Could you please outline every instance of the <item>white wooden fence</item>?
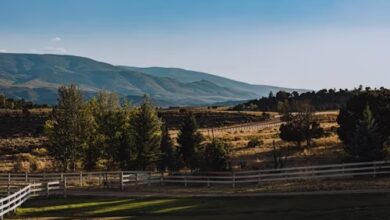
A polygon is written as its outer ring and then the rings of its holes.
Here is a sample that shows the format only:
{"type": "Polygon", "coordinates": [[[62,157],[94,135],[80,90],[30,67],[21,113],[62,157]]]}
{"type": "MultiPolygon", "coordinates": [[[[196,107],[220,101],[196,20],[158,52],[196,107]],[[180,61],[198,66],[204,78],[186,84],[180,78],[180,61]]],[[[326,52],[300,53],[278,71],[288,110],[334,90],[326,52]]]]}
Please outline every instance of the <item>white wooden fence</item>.
{"type": "Polygon", "coordinates": [[[358,176],[373,176],[390,174],[390,161],[377,161],[375,162],[347,163],[339,164],[297,167],[277,169],[265,169],[245,171],[225,172],[199,172],[189,173],[185,172],[167,173],[139,171],[125,171],[91,172],[59,173],[0,173],[0,186],[8,186],[18,184],[37,183],[51,181],[62,181],[66,180],[68,188],[77,187],[86,187],[123,188],[130,185],[135,185],[159,183],[194,184],[231,184],[232,186],[243,183],[257,183],[273,181],[282,181],[302,179],[333,178],[346,178],[358,176]]]}
{"type": "Polygon", "coordinates": [[[311,166],[275,169],[267,169],[246,171],[230,172],[206,172],[188,173],[184,172],[168,173],[137,171],[84,172],[72,173],[0,173],[0,193],[2,188],[5,196],[5,198],[0,199],[0,217],[16,208],[31,196],[40,195],[48,195],[55,192],[66,196],[67,188],[78,187],[114,187],[123,190],[126,186],[142,184],[182,184],[185,186],[197,184],[206,184],[207,186],[221,184],[229,184],[234,187],[238,184],[260,184],[264,182],[276,181],[305,180],[323,178],[350,178],[360,176],[368,176],[375,177],[379,175],[386,175],[390,174],[390,161],[377,161],[375,162],[350,163],[327,165],[311,166]],[[19,187],[18,190],[13,190],[15,186],[19,187]]]}
{"type": "Polygon", "coordinates": [[[16,210],[16,208],[23,204],[28,198],[35,196],[44,195],[48,196],[53,193],[60,193],[66,195],[66,189],[60,181],[51,181],[44,183],[35,183],[29,184],[12,193],[9,190],[8,193],[9,195],[3,198],[0,198],[0,219],[3,220],[4,216],[8,213],[16,210]]]}
{"type": "Polygon", "coordinates": [[[390,161],[378,161],[376,162],[348,163],[342,164],[325,165],[289,168],[256,170],[235,172],[208,172],[188,174],[182,173],[174,173],[168,176],[164,176],[163,182],[168,183],[181,183],[186,186],[189,184],[205,184],[209,185],[214,184],[231,184],[234,188],[236,184],[251,183],[261,184],[262,182],[279,181],[284,181],[306,179],[331,178],[348,178],[360,176],[370,176],[375,177],[378,175],[383,175],[390,174],[390,161]]]}

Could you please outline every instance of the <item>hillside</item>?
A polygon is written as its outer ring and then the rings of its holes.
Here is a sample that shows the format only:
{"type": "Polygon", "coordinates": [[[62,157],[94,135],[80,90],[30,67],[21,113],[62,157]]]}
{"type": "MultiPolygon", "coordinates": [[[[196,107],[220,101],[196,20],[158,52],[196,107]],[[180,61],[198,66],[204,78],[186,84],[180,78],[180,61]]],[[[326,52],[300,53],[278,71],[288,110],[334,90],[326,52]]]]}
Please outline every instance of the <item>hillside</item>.
{"type": "Polygon", "coordinates": [[[281,90],[288,91],[292,92],[293,91],[303,92],[308,90],[298,89],[291,89],[273,86],[265,85],[255,85],[237,81],[206,73],[202,72],[188,70],[177,68],[151,67],[142,68],[138,67],[130,67],[122,66],[130,70],[142,72],[156,77],[167,77],[178,80],[182,82],[186,83],[204,80],[211,82],[223,87],[232,88],[245,92],[256,94],[256,97],[268,96],[269,92],[275,93],[281,90]]]}
{"type": "Polygon", "coordinates": [[[0,92],[11,98],[22,98],[33,101],[39,104],[52,104],[56,102],[56,90],[60,85],[74,83],[80,86],[88,98],[99,90],[103,89],[117,92],[122,96],[126,96],[136,104],[144,94],[148,94],[159,106],[184,105],[206,105],[218,102],[245,100],[256,98],[267,94],[271,91],[276,91],[283,88],[251,85],[208,74],[178,69],[160,68],[131,68],[120,66],[116,66],[82,57],[66,55],[34,54],[20,54],[0,53],[0,92]]]}

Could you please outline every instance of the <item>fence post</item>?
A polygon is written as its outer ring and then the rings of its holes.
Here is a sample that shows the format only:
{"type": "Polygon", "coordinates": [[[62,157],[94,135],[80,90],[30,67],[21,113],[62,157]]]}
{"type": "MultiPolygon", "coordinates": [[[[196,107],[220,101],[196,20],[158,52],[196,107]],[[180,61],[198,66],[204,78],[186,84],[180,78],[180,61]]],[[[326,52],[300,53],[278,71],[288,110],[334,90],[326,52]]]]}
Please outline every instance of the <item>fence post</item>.
{"type": "Polygon", "coordinates": [[[184,181],[184,186],[187,187],[187,174],[185,172],[184,181]]]}
{"type": "Polygon", "coordinates": [[[148,175],[148,183],[147,183],[149,187],[151,184],[151,172],[149,172],[148,175]]]}
{"type": "Polygon", "coordinates": [[[48,186],[50,186],[48,181],[46,184],[46,197],[49,197],[49,193],[50,187],[48,186]]]}
{"type": "Polygon", "coordinates": [[[258,179],[257,186],[260,186],[260,178],[261,172],[258,172],[257,175],[258,175],[258,179]]]}
{"type": "Polygon", "coordinates": [[[7,190],[8,195],[11,195],[11,174],[9,171],[8,175],[8,179],[7,190]]]}
{"type": "Polygon", "coordinates": [[[25,172],[25,181],[27,184],[28,180],[28,174],[29,173],[25,172]]]}
{"type": "Polygon", "coordinates": [[[123,172],[122,170],[120,173],[120,188],[122,192],[124,189],[123,173],[123,172]]]}
{"type": "Polygon", "coordinates": [[[235,188],[235,174],[233,171],[232,176],[232,187],[235,188]]]}
{"type": "Polygon", "coordinates": [[[135,185],[138,185],[138,173],[136,171],[135,176],[135,185]]]}
{"type": "MultiPolygon", "coordinates": [[[[1,201],[0,204],[0,213],[2,213],[4,211],[3,206],[3,201],[1,201]]],[[[0,215],[0,220],[3,220],[3,214],[0,215]]]]}
{"type": "Polygon", "coordinates": [[[376,175],[376,164],[374,162],[374,172],[373,176],[375,179],[376,175]]]}
{"type": "Polygon", "coordinates": [[[63,197],[66,198],[67,196],[67,179],[68,178],[64,177],[63,182],[63,197]]]}
{"type": "Polygon", "coordinates": [[[208,176],[207,181],[207,187],[210,187],[210,178],[208,176]]]}
{"type": "Polygon", "coordinates": [[[108,179],[108,175],[106,171],[104,174],[104,179],[105,179],[104,181],[105,183],[104,182],[105,188],[109,188],[108,179]]]}
{"type": "Polygon", "coordinates": [[[79,179],[80,177],[80,187],[83,187],[83,173],[81,170],[79,175],[80,175],[79,179]]]}

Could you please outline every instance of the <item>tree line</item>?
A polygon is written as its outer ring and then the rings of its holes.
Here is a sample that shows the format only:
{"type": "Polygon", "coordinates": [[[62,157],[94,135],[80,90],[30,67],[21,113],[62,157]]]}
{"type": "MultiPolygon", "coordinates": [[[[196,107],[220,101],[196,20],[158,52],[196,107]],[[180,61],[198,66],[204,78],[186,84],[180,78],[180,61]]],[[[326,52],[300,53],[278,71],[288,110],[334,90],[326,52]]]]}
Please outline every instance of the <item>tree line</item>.
{"type": "Polygon", "coordinates": [[[178,134],[177,141],[177,147],[169,132],[168,126],[158,116],[156,109],[145,95],[143,104],[134,106],[127,102],[120,102],[117,94],[105,91],[101,91],[94,97],[88,101],[83,98],[82,93],[74,84],[69,86],[61,86],[58,90],[58,103],[54,108],[49,120],[45,124],[45,133],[48,138],[48,153],[58,161],[59,168],[65,171],[81,167],[87,170],[92,170],[102,168],[107,170],[120,169],[148,170],[153,169],[174,171],[183,168],[194,170],[223,170],[228,168],[229,145],[219,140],[207,140],[197,131],[198,126],[194,117],[190,112],[184,120],[178,134]]]}
{"type": "Polygon", "coordinates": [[[371,90],[370,86],[363,89],[363,86],[361,86],[352,90],[344,89],[334,90],[336,89],[325,89],[317,91],[303,92],[305,93],[278,91],[275,96],[271,91],[268,97],[264,97],[256,100],[252,100],[235,106],[231,109],[241,111],[245,110],[248,111],[273,111],[282,113],[293,112],[297,112],[304,111],[309,105],[314,111],[328,110],[332,110],[339,109],[345,107],[347,102],[355,95],[357,95],[366,91],[370,91],[371,90]]]}
{"type": "Polygon", "coordinates": [[[27,100],[23,99],[18,99],[10,98],[4,95],[5,94],[0,94],[0,109],[24,109],[41,108],[45,108],[49,106],[47,105],[39,105],[27,100]]]}

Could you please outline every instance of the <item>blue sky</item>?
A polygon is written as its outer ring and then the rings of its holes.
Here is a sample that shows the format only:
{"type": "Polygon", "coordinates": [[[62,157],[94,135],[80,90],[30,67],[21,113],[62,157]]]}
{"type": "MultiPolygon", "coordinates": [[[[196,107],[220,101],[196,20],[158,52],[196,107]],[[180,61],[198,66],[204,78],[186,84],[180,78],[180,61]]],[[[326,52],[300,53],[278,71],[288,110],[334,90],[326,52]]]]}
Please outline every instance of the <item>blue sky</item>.
{"type": "Polygon", "coordinates": [[[0,52],[37,53],[53,53],[85,56],[114,64],[137,66],[155,66],[178,67],[207,72],[255,84],[267,84],[299,88],[352,88],[361,84],[375,87],[384,86],[390,88],[390,1],[382,0],[143,0],[0,0],[0,52]]]}

